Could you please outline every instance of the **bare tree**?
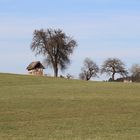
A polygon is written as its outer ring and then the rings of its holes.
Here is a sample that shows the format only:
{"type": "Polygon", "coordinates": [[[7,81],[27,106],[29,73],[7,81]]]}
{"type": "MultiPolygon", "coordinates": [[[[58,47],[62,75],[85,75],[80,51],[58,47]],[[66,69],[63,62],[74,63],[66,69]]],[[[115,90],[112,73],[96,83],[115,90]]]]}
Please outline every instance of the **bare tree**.
{"type": "Polygon", "coordinates": [[[42,30],[35,30],[33,34],[33,38],[31,46],[31,50],[36,52],[36,55],[40,55],[40,54],[46,57],[45,61],[46,61],[47,64],[53,68],[54,72],[54,76],[57,77],[58,75],[58,69],[64,70],[66,69],[68,64],[70,64],[70,60],[69,57],[73,52],[74,49],[77,45],[76,41],[74,40],[70,37],[65,34],[62,30],[58,29],[49,29],[45,30],[41,29],[42,30]]]}
{"type": "Polygon", "coordinates": [[[125,70],[125,65],[120,59],[114,58],[107,58],[109,59],[105,60],[101,68],[101,74],[106,73],[108,75],[112,75],[112,78],[111,78],[114,82],[115,78],[115,74],[119,74],[123,76],[123,77],[128,75],[126,74],[128,73],[126,69],[125,70]]]}
{"type": "Polygon", "coordinates": [[[72,75],[68,73],[66,76],[67,79],[71,79],[75,76],[72,76],[72,75]]]}
{"type": "Polygon", "coordinates": [[[79,74],[79,78],[83,80],[87,80],[87,81],[91,79],[92,77],[96,77],[99,70],[99,69],[96,63],[89,58],[86,58],[84,61],[84,65],[81,69],[82,72],[79,74]]]}
{"type": "Polygon", "coordinates": [[[138,64],[134,64],[131,68],[131,70],[130,70],[132,74],[132,76],[131,76],[133,80],[133,81],[138,82],[140,82],[140,65],[138,64]]]}

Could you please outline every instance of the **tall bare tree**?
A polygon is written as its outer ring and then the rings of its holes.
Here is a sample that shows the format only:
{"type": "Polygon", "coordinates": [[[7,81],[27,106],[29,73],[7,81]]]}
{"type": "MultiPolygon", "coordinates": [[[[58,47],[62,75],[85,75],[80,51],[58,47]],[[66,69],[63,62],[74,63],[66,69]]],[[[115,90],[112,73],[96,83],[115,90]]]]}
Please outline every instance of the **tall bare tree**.
{"type": "Polygon", "coordinates": [[[54,69],[54,76],[57,77],[58,75],[58,69],[64,70],[66,69],[68,64],[70,64],[70,60],[69,56],[72,54],[74,49],[77,45],[76,41],[70,37],[65,34],[61,29],[48,29],[46,30],[42,29],[40,30],[35,30],[33,34],[33,37],[31,45],[31,50],[37,54],[35,55],[41,55],[45,56],[46,63],[54,69]]]}
{"type": "Polygon", "coordinates": [[[96,77],[99,70],[99,69],[96,63],[89,58],[86,58],[84,61],[84,65],[81,69],[82,72],[79,74],[79,78],[83,80],[87,80],[87,81],[91,79],[92,77],[96,77]]]}
{"type": "Polygon", "coordinates": [[[105,60],[101,68],[101,74],[105,73],[109,75],[112,75],[112,78],[111,78],[114,82],[115,78],[115,74],[119,74],[123,76],[123,77],[128,75],[126,74],[128,73],[126,69],[125,70],[125,65],[120,59],[114,58],[107,58],[109,59],[105,60]]]}

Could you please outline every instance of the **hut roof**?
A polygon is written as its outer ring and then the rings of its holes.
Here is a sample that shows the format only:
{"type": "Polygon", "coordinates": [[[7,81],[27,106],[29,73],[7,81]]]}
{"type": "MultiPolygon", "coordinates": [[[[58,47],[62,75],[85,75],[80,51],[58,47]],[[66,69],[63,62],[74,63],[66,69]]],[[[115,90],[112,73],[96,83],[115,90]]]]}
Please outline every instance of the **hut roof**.
{"type": "Polygon", "coordinates": [[[41,63],[40,61],[34,61],[36,62],[31,62],[26,69],[28,70],[37,69],[35,68],[40,68],[45,69],[45,68],[41,63]]]}

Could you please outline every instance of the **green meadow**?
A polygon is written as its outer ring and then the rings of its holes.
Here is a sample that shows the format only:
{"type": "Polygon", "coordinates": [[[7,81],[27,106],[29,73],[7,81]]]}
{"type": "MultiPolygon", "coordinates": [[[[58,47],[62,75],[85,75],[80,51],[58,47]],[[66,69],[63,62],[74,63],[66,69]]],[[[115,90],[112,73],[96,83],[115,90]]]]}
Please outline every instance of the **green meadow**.
{"type": "Polygon", "coordinates": [[[0,74],[0,140],[140,140],[140,84],[136,83],[125,83],[91,82],[76,80],[70,80],[59,78],[40,77],[23,75],[4,74],[0,74]]]}

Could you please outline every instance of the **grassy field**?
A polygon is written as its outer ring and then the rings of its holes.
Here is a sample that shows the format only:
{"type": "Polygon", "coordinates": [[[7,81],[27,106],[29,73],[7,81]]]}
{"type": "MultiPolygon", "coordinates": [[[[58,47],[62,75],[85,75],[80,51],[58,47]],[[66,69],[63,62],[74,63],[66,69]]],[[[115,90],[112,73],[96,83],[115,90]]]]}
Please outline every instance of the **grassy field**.
{"type": "Polygon", "coordinates": [[[75,80],[60,79],[52,78],[40,77],[26,76],[6,74],[0,74],[0,140],[140,140],[140,84],[136,84],[132,83],[128,84],[124,83],[90,82],[75,80]]]}

